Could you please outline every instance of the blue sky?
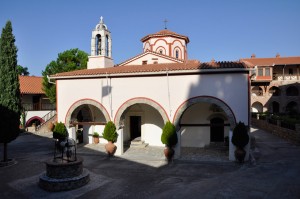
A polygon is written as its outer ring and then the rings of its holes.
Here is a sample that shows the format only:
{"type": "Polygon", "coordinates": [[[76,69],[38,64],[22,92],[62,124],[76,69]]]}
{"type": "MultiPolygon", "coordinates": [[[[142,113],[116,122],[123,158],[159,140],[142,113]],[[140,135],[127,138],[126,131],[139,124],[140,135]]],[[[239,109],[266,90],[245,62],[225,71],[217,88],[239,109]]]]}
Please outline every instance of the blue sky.
{"type": "Polygon", "coordinates": [[[204,0],[153,0],[149,1],[141,0],[105,0],[50,0],[46,1],[36,0],[0,0],[0,26],[2,30],[7,20],[11,20],[18,50],[18,64],[27,67],[31,75],[40,76],[42,71],[51,61],[56,59],[59,53],[72,48],[78,48],[90,54],[90,46],[91,32],[99,20],[100,16],[104,16],[104,21],[112,34],[112,52],[115,65],[142,52],[142,44],[139,40],[148,34],[154,33],[164,29],[164,19],[168,20],[167,26],[169,30],[189,37],[188,52],[189,59],[196,59],[202,62],[210,61],[213,57],[216,61],[235,61],[241,58],[248,58],[254,53],[259,57],[275,57],[277,52],[282,56],[300,56],[300,0],[294,0],[204,0]]]}

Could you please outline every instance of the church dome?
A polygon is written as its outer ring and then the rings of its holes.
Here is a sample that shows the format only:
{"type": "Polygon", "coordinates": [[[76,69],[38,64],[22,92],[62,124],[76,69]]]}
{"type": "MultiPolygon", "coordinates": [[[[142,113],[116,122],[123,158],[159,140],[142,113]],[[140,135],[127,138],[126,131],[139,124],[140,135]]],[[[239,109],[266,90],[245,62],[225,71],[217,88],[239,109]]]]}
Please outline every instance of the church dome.
{"type": "Polygon", "coordinates": [[[164,29],[156,33],[147,35],[140,40],[143,42],[144,42],[151,38],[166,37],[173,37],[177,38],[184,39],[186,43],[189,43],[189,38],[187,36],[181,35],[167,29],[164,29]]]}

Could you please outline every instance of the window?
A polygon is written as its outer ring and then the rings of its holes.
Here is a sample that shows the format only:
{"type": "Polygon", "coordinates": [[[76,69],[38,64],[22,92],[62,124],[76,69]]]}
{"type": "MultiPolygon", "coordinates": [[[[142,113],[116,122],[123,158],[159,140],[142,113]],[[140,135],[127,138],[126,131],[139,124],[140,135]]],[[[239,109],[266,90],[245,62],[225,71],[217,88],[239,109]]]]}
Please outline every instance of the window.
{"type": "Polygon", "coordinates": [[[263,69],[258,69],[258,76],[263,76],[263,69]]]}
{"type": "Polygon", "coordinates": [[[142,65],[146,65],[147,63],[147,61],[142,61],[142,65]]]}
{"type": "Polygon", "coordinates": [[[161,50],[158,51],[160,52],[158,53],[163,54],[163,51],[161,50]]]}
{"type": "Polygon", "coordinates": [[[271,76],[270,73],[270,68],[265,68],[265,76],[271,76]]]}
{"type": "Polygon", "coordinates": [[[289,75],[293,75],[293,69],[291,68],[289,68],[289,75]]]}
{"type": "Polygon", "coordinates": [[[177,59],[179,58],[179,54],[178,50],[176,50],[175,55],[177,59]]]}
{"type": "Polygon", "coordinates": [[[156,61],[154,61],[153,64],[158,64],[158,62],[156,61]]]}

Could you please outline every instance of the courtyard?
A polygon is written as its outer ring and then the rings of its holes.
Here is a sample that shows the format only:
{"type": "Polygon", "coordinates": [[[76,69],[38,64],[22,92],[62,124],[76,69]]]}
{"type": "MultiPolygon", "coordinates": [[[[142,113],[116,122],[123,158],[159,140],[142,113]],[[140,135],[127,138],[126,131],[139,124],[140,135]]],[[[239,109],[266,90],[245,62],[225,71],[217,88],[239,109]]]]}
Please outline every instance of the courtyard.
{"type": "MultiPolygon", "coordinates": [[[[17,164],[6,168],[0,168],[1,179],[0,184],[1,198],[110,198],[181,198],[185,197],[194,198],[300,198],[300,162],[299,158],[300,152],[300,147],[292,144],[273,135],[253,127],[250,133],[256,137],[256,148],[253,154],[256,159],[242,165],[229,161],[225,154],[218,149],[207,149],[192,151],[183,151],[184,156],[167,165],[162,152],[162,147],[148,147],[141,149],[129,148],[123,156],[108,158],[101,145],[80,145],[77,151],[79,156],[84,157],[84,166],[90,173],[90,182],[85,186],[75,190],[52,193],[41,190],[37,185],[39,177],[45,170],[45,161],[53,157],[53,150],[54,144],[50,134],[37,135],[29,133],[25,133],[9,144],[9,157],[16,159],[17,164]]],[[[0,149],[2,159],[2,145],[0,149]]]]}

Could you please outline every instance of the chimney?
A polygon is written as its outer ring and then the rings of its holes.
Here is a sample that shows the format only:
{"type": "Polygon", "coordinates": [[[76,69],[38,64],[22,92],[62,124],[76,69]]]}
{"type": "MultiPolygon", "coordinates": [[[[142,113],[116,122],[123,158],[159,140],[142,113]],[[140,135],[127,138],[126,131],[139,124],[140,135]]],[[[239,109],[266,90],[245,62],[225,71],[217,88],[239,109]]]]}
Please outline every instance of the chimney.
{"type": "Polygon", "coordinates": [[[280,56],[280,54],[278,52],[276,55],[276,58],[279,58],[280,56]]]}
{"type": "Polygon", "coordinates": [[[251,56],[251,58],[256,58],[256,54],[255,56],[254,52],[251,56]]]}

